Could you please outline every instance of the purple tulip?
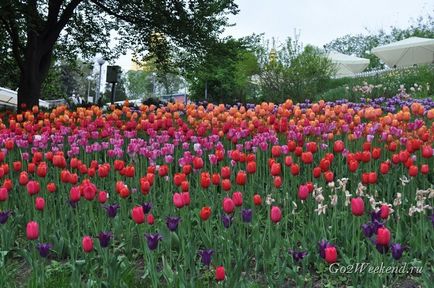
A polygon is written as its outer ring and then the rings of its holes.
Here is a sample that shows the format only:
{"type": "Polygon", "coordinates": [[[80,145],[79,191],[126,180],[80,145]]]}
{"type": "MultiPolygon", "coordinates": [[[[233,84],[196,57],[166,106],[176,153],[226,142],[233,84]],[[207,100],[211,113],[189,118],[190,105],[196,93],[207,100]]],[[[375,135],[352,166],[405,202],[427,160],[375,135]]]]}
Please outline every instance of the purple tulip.
{"type": "Polygon", "coordinates": [[[222,217],[222,221],[225,228],[229,228],[231,226],[233,217],[229,215],[223,214],[222,217]]]}
{"type": "Polygon", "coordinates": [[[113,218],[117,215],[117,211],[120,207],[120,205],[118,204],[114,204],[105,206],[103,207],[106,209],[108,217],[113,218]]]}
{"type": "Polygon", "coordinates": [[[9,210],[5,211],[0,211],[0,224],[5,224],[7,221],[11,213],[11,211],[7,211],[9,210]]]}
{"type": "Polygon", "coordinates": [[[392,255],[395,260],[399,260],[402,256],[403,252],[404,252],[405,248],[404,246],[398,243],[395,243],[391,245],[391,247],[392,255]]]}
{"type": "Polygon", "coordinates": [[[206,250],[201,250],[200,249],[199,254],[201,257],[201,261],[204,265],[208,266],[210,265],[212,256],[214,252],[212,249],[204,249],[206,250]]]}
{"type": "Polygon", "coordinates": [[[178,225],[181,219],[180,217],[176,217],[170,216],[166,218],[166,224],[169,230],[173,232],[173,231],[177,230],[178,225]]]}
{"type": "Polygon", "coordinates": [[[38,243],[37,246],[37,248],[39,252],[41,257],[45,257],[44,258],[48,256],[49,250],[53,247],[52,244],[48,243],[38,243]]]}
{"type": "Polygon", "coordinates": [[[242,212],[242,218],[243,222],[248,223],[250,223],[252,219],[252,209],[243,209],[242,212]]]}
{"type": "Polygon", "coordinates": [[[322,240],[318,243],[320,255],[322,258],[325,258],[325,249],[332,246],[327,240],[322,240]]]}
{"type": "Polygon", "coordinates": [[[163,239],[161,235],[158,233],[154,234],[145,234],[145,236],[147,239],[147,244],[149,249],[151,250],[155,250],[157,248],[158,244],[159,241],[163,239]]]}
{"type": "Polygon", "coordinates": [[[148,202],[146,202],[142,204],[143,210],[145,214],[149,213],[152,208],[152,203],[148,202]]]}
{"type": "Polygon", "coordinates": [[[111,238],[113,234],[111,232],[107,231],[103,232],[101,232],[98,237],[100,242],[100,246],[103,248],[106,248],[109,244],[111,238]]]}
{"type": "Polygon", "coordinates": [[[299,261],[303,260],[304,257],[307,256],[308,252],[306,251],[298,251],[290,249],[289,248],[289,253],[292,255],[293,259],[295,262],[299,262],[299,261]]]}

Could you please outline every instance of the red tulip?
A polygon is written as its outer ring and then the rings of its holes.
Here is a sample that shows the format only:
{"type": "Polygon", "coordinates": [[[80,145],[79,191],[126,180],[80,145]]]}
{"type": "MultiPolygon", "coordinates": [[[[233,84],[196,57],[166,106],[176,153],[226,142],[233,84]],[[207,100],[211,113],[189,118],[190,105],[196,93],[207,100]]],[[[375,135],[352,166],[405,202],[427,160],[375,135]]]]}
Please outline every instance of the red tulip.
{"type": "Polygon", "coordinates": [[[189,191],[189,182],[187,181],[182,181],[181,186],[181,191],[185,192],[189,191]]]}
{"type": "Polygon", "coordinates": [[[319,178],[321,175],[321,168],[319,167],[315,167],[313,170],[313,177],[315,178],[319,178]]]}
{"type": "Polygon", "coordinates": [[[289,152],[294,152],[297,146],[296,142],[291,140],[291,142],[290,140],[287,144],[289,152]]]}
{"type": "Polygon", "coordinates": [[[389,245],[390,239],[391,237],[390,232],[387,228],[383,227],[379,227],[377,231],[377,238],[376,243],[380,245],[389,245]]]}
{"type": "Polygon", "coordinates": [[[225,278],[225,270],[223,266],[220,266],[216,268],[216,270],[215,277],[216,281],[223,281],[225,278]]]}
{"type": "Polygon", "coordinates": [[[147,217],[147,222],[149,225],[153,225],[155,220],[154,216],[152,215],[154,214],[148,214],[147,217]]]}
{"type": "Polygon", "coordinates": [[[229,214],[233,212],[235,208],[235,204],[233,200],[230,198],[227,197],[223,199],[223,204],[222,202],[223,209],[225,213],[229,214]]]}
{"type": "Polygon", "coordinates": [[[271,166],[271,175],[273,176],[277,176],[281,174],[281,167],[280,163],[274,162],[271,166]]]}
{"type": "Polygon", "coordinates": [[[332,182],[334,179],[334,173],[330,171],[328,171],[324,173],[324,178],[326,182],[332,182]]]}
{"type": "Polygon", "coordinates": [[[292,165],[293,161],[291,156],[286,156],[285,159],[285,166],[286,166],[288,167],[292,165]]]}
{"type": "Polygon", "coordinates": [[[300,200],[306,200],[309,194],[309,187],[308,189],[307,185],[300,185],[298,191],[298,196],[300,200]]]}
{"type": "Polygon", "coordinates": [[[247,175],[244,171],[240,170],[240,172],[239,170],[236,176],[236,184],[239,185],[245,185],[247,180],[247,175]]]}
{"type": "Polygon", "coordinates": [[[168,170],[169,170],[167,165],[161,165],[158,170],[158,175],[161,177],[167,176],[168,174],[168,170]]]}
{"type": "Polygon", "coordinates": [[[306,147],[309,152],[312,153],[316,153],[318,148],[317,149],[317,145],[316,142],[308,142],[307,144],[306,142],[306,147]]]}
{"type": "Polygon", "coordinates": [[[429,168],[428,164],[423,164],[421,167],[421,173],[425,175],[429,173],[429,168]]]}
{"type": "Polygon", "coordinates": [[[19,184],[21,185],[25,185],[29,182],[28,173],[24,171],[22,171],[19,176],[19,184]]]}
{"type": "Polygon", "coordinates": [[[3,187],[1,187],[0,190],[0,201],[5,201],[7,200],[9,195],[8,196],[8,192],[7,188],[3,187]]]}
{"type": "Polygon", "coordinates": [[[204,163],[203,159],[199,157],[195,157],[193,160],[193,168],[197,170],[201,169],[204,165],[204,163]]]}
{"type": "Polygon", "coordinates": [[[255,173],[257,168],[256,166],[256,162],[252,161],[251,161],[247,163],[246,170],[248,174],[253,174],[255,173]]]}
{"type": "Polygon", "coordinates": [[[342,140],[338,140],[334,142],[333,151],[336,153],[341,153],[345,148],[344,142],[342,140]]]}
{"type": "Polygon", "coordinates": [[[364,152],[365,151],[370,151],[371,149],[371,143],[369,142],[364,142],[362,146],[364,152]]]}
{"type": "Polygon", "coordinates": [[[387,206],[389,205],[383,204],[380,209],[380,217],[383,219],[387,219],[389,215],[390,211],[389,207],[387,206]]]}
{"type": "Polygon", "coordinates": [[[260,195],[259,194],[255,194],[253,198],[254,205],[256,206],[260,206],[262,204],[262,200],[260,195]]]}
{"type": "Polygon", "coordinates": [[[189,175],[190,174],[192,169],[191,165],[184,165],[182,168],[183,172],[185,175],[189,175]]]}
{"type": "Polygon", "coordinates": [[[106,202],[108,198],[108,193],[105,191],[100,191],[98,195],[98,202],[102,204],[106,202]]]}
{"type": "Polygon", "coordinates": [[[13,163],[13,168],[15,172],[17,172],[21,170],[22,168],[22,163],[20,161],[16,161],[14,162],[13,163]]]}
{"type": "Polygon", "coordinates": [[[242,206],[243,202],[243,200],[242,193],[237,191],[238,192],[234,192],[232,196],[232,199],[236,207],[242,206]]]}
{"type": "Polygon", "coordinates": [[[179,193],[174,193],[173,198],[173,202],[175,206],[175,207],[180,208],[182,208],[184,205],[184,203],[182,195],[179,193]]]}
{"type": "Polygon", "coordinates": [[[301,156],[303,152],[303,148],[299,146],[295,148],[294,154],[298,157],[299,157],[301,156]]]}
{"type": "Polygon", "coordinates": [[[433,153],[433,149],[430,145],[426,145],[422,147],[422,156],[423,158],[427,158],[428,159],[432,157],[433,153]]]}
{"type": "Polygon", "coordinates": [[[182,192],[181,194],[184,207],[185,206],[189,206],[191,202],[190,193],[188,192],[182,192]]]}
{"type": "Polygon", "coordinates": [[[377,182],[377,173],[375,172],[370,172],[368,175],[368,183],[371,184],[376,184],[377,182]]]}
{"type": "Polygon", "coordinates": [[[176,173],[173,178],[173,183],[174,181],[175,186],[180,186],[183,180],[184,182],[185,178],[185,175],[180,173],[176,173]]]}
{"type": "Polygon", "coordinates": [[[360,197],[356,197],[358,198],[352,198],[351,201],[351,206],[352,214],[356,216],[362,216],[364,213],[364,202],[362,198],[360,197]]]}
{"type": "Polygon", "coordinates": [[[282,178],[279,176],[275,176],[273,181],[274,183],[274,185],[276,188],[280,188],[282,185],[282,178]]]}
{"type": "Polygon", "coordinates": [[[313,156],[312,152],[308,151],[309,152],[303,152],[301,155],[301,159],[304,164],[311,164],[313,161],[313,156]]]}
{"type": "Polygon", "coordinates": [[[200,218],[204,221],[208,220],[211,215],[211,211],[210,207],[203,207],[200,212],[200,218]]]}
{"type": "Polygon", "coordinates": [[[379,159],[381,155],[381,149],[377,147],[375,148],[373,148],[372,154],[372,158],[375,159],[379,159]]]}
{"type": "Polygon", "coordinates": [[[409,168],[409,175],[413,177],[416,177],[418,173],[418,167],[414,165],[411,165],[409,168]]]}
{"type": "Polygon", "coordinates": [[[44,198],[40,197],[36,197],[35,200],[35,208],[40,211],[44,210],[45,205],[45,201],[44,198]]]}
{"type": "Polygon", "coordinates": [[[214,173],[212,176],[212,184],[216,186],[219,185],[220,181],[220,174],[218,173],[214,173]]]}
{"type": "Polygon", "coordinates": [[[335,263],[337,260],[337,251],[335,247],[331,246],[324,249],[325,257],[325,261],[330,264],[335,263]]]}
{"type": "Polygon", "coordinates": [[[28,162],[28,166],[27,171],[30,173],[34,173],[35,171],[36,166],[35,163],[30,162],[29,164],[28,162]]]}
{"type": "Polygon", "coordinates": [[[354,160],[353,160],[349,162],[349,170],[350,172],[354,172],[357,171],[359,165],[358,161],[354,160]]]}
{"type": "Polygon", "coordinates": [[[141,188],[141,192],[144,196],[145,195],[149,194],[150,188],[151,190],[151,185],[149,181],[144,179],[148,179],[146,178],[141,178],[140,183],[141,188]]]}
{"type": "Polygon", "coordinates": [[[298,164],[292,164],[291,167],[291,174],[295,176],[298,175],[299,175],[300,171],[300,169],[298,164]]]}
{"type": "Polygon", "coordinates": [[[202,173],[200,179],[201,186],[203,189],[207,189],[211,184],[211,179],[209,175],[209,173],[202,173]]]}
{"type": "Polygon", "coordinates": [[[225,191],[229,191],[231,188],[231,183],[230,179],[223,179],[221,185],[222,189],[225,191]]]}
{"type": "Polygon", "coordinates": [[[275,206],[272,206],[271,210],[270,215],[271,220],[275,223],[277,223],[281,220],[282,216],[282,213],[279,207],[275,206]]]}
{"type": "Polygon", "coordinates": [[[84,236],[82,239],[82,247],[84,252],[87,253],[91,252],[93,249],[93,241],[91,237],[89,236],[84,236]]]}
{"type": "Polygon", "coordinates": [[[361,155],[362,155],[361,160],[362,162],[367,163],[371,160],[371,152],[369,151],[363,151],[361,155]]]}
{"type": "Polygon", "coordinates": [[[278,157],[280,156],[282,152],[281,150],[281,146],[277,145],[274,145],[271,150],[273,158],[274,157],[278,157]]]}
{"type": "Polygon", "coordinates": [[[384,162],[380,164],[380,173],[383,174],[387,174],[389,171],[390,166],[389,165],[387,162],[384,162]]]}
{"type": "Polygon", "coordinates": [[[230,168],[231,167],[225,166],[221,168],[221,176],[223,179],[227,179],[230,178],[231,171],[230,168]]]}
{"type": "Polygon", "coordinates": [[[320,165],[321,171],[324,172],[329,170],[331,164],[330,160],[323,158],[322,160],[321,158],[320,165]]]}
{"type": "Polygon", "coordinates": [[[144,211],[142,206],[137,206],[132,209],[132,215],[131,213],[132,218],[136,224],[140,224],[144,223],[145,219],[145,216],[144,211]]]}
{"type": "Polygon", "coordinates": [[[40,192],[40,186],[39,182],[32,180],[27,183],[27,190],[29,194],[30,195],[34,195],[40,192]]]}
{"type": "Polygon", "coordinates": [[[33,221],[27,223],[26,231],[26,235],[28,240],[36,240],[39,236],[39,226],[37,222],[33,221]]]}

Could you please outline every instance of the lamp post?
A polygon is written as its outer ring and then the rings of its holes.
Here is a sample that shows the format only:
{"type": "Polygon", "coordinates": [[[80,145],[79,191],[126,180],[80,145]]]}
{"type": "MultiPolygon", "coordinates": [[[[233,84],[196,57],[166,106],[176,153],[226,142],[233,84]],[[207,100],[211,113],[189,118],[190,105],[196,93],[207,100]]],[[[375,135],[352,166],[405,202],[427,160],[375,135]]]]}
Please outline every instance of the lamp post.
{"type": "Polygon", "coordinates": [[[95,103],[99,103],[98,102],[100,95],[101,78],[102,70],[102,66],[105,62],[105,61],[102,57],[98,57],[97,60],[98,65],[99,63],[99,79],[97,84],[97,88],[96,95],[94,101],[95,103]]]}
{"type": "Polygon", "coordinates": [[[90,88],[91,80],[93,79],[92,75],[88,75],[90,76],[87,76],[88,84],[88,88],[86,101],[87,103],[89,102],[90,92],[90,88]]]}

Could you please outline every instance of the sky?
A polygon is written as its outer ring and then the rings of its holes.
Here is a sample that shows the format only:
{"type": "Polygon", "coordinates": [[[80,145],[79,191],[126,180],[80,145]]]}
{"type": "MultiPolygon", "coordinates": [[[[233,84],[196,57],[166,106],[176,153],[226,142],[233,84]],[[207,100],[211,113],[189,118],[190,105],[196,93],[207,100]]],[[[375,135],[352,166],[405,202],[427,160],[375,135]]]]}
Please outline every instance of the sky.
{"type": "MultiPolygon", "coordinates": [[[[254,34],[265,33],[265,38],[270,39],[274,37],[277,42],[282,42],[288,37],[294,38],[295,34],[299,34],[299,39],[304,45],[309,44],[321,47],[325,44],[339,37],[349,34],[367,34],[371,31],[375,32],[381,29],[387,29],[391,26],[402,28],[408,27],[418,16],[425,16],[429,13],[434,14],[434,0],[429,0],[234,0],[239,7],[240,12],[236,15],[229,18],[229,22],[236,25],[227,28],[223,35],[237,38],[254,34]]],[[[131,67],[131,55],[124,55],[117,62],[125,71],[131,67]]]]}

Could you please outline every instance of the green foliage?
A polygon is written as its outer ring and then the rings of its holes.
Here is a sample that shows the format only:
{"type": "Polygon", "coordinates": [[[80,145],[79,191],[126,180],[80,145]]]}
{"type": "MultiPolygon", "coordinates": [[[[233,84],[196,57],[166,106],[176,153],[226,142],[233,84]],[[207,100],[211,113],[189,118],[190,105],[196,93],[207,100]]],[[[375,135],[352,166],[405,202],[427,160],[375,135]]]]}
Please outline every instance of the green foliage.
{"type": "MultiPolygon", "coordinates": [[[[289,97],[297,101],[301,101],[305,99],[312,99],[330,78],[334,71],[334,67],[329,59],[323,56],[322,52],[318,49],[312,46],[306,46],[302,51],[300,43],[288,38],[284,46],[276,52],[277,58],[273,57],[274,50],[269,50],[268,54],[271,55],[267,62],[263,66],[259,75],[260,78],[261,100],[280,102],[289,97]]],[[[264,56],[260,59],[266,59],[264,56]]]]}
{"type": "Polygon", "coordinates": [[[205,92],[207,95],[207,100],[212,102],[227,103],[245,102],[248,95],[254,93],[254,88],[251,82],[251,76],[257,73],[259,69],[257,59],[247,38],[238,40],[229,38],[220,41],[205,55],[201,61],[190,67],[186,72],[186,78],[190,85],[189,90],[192,99],[199,100],[205,99],[205,92]]]}
{"type": "Polygon", "coordinates": [[[153,90],[152,73],[146,71],[140,70],[138,71],[128,71],[126,75],[126,88],[129,98],[134,99],[150,97],[152,96],[153,90]]]}
{"type": "MultiPolygon", "coordinates": [[[[18,67],[21,80],[19,83],[18,102],[19,109],[37,104],[41,96],[42,84],[48,76],[53,58],[62,59],[75,59],[77,54],[87,59],[99,52],[107,59],[115,58],[130,49],[143,58],[154,58],[157,67],[166,67],[172,64],[169,59],[173,51],[181,48],[189,51],[191,55],[205,54],[209,43],[215,42],[223,27],[227,25],[227,14],[237,14],[237,5],[231,0],[188,1],[182,0],[169,1],[141,0],[86,0],[23,1],[2,0],[0,4],[0,48],[2,61],[13,67],[18,67]],[[113,46],[111,42],[113,33],[117,36],[113,46]]],[[[10,81],[1,79],[5,83],[10,81]]]]}

